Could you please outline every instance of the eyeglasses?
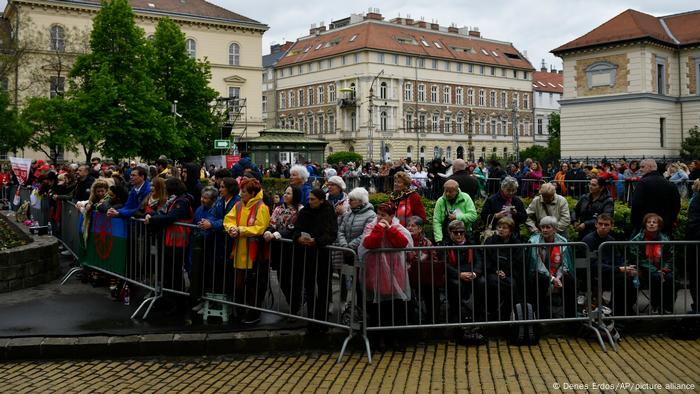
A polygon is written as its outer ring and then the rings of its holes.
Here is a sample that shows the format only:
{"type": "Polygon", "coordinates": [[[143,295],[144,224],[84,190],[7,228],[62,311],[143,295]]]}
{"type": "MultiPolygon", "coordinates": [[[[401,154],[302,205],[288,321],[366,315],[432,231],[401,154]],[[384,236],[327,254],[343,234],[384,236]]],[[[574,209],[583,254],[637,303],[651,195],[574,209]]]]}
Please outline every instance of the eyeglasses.
{"type": "Polygon", "coordinates": [[[452,234],[459,235],[464,235],[465,233],[465,231],[451,231],[452,234]]]}

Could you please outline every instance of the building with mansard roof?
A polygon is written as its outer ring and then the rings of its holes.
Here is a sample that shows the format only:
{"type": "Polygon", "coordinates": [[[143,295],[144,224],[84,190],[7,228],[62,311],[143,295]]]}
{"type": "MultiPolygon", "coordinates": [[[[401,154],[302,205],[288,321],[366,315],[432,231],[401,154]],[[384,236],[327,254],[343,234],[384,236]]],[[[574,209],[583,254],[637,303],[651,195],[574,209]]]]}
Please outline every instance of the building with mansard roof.
{"type": "Polygon", "coordinates": [[[658,17],[634,10],[628,9],[589,32],[551,51],[564,60],[564,94],[561,104],[561,148],[563,157],[603,157],[678,156],[682,140],[688,135],[688,129],[700,124],[700,10],[658,17]]]}
{"type": "Polygon", "coordinates": [[[548,126],[549,128],[549,116],[553,113],[560,113],[560,107],[559,102],[563,93],[563,70],[555,70],[553,67],[548,70],[542,59],[542,65],[539,71],[533,72],[533,77],[534,117],[535,121],[534,128],[534,136],[536,143],[543,145],[547,144],[549,137],[548,126]]]}
{"type": "MultiPolygon", "coordinates": [[[[148,36],[152,35],[160,18],[168,17],[178,23],[186,37],[187,50],[192,57],[209,60],[211,67],[210,86],[217,91],[221,97],[236,97],[246,100],[232,132],[254,138],[264,127],[260,78],[262,71],[262,36],[269,26],[203,0],[129,0],[136,16],[136,22],[148,36]]],[[[0,75],[1,86],[6,86],[14,102],[21,106],[25,98],[33,96],[54,96],[62,93],[66,86],[65,77],[77,55],[89,50],[89,37],[93,18],[100,9],[100,0],[8,0],[0,21],[0,40],[4,25],[9,31],[15,47],[26,48],[26,54],[19,66],[0,75]]],[[[25,152],[26,157],[43,158],[35,152],[25,152]]],[[[67,155],[65,159],[76,159],[67,155]]]]}
{"type": "Polygon", "coordinates": [[[530,63],[511,43],[487,39],[475,28],[444,27],[438,24],[409,18],[395,18],[387,22],[376,9],[366,14],[358,14],[320,26],[312,26],[308,36],[299,38],[274,67],[277,94],[276,117],[279,127],[302,130],[308,135],[328,141],[327,154],[339,151],[356,151],[367,160],[389,160],[407,157],[429,161],[436,157],[469,159],[471,145],[473,158],[510,155],[513,151],[513,129],[517,132],[520,148],[533,144],[532,75],[534,69],[530,63]]]}

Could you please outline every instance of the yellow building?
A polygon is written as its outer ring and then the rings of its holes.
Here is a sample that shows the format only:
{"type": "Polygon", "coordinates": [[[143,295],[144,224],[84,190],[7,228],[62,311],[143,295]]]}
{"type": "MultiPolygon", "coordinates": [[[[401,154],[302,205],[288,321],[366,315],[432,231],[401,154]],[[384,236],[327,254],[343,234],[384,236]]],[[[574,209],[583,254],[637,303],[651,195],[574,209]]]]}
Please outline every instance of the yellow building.
{"type": "MultiPolygon", "coordinates": [[[[206,58],[211,64],[211,87],[217,91],[221,97],[238,97],[246,101],[233,133],[240,134],[245,130],[248,137],[254,137],[264,126],[262,115],[262,90],[260,79],[262,71],[262,36],[269,26],[202,0],[167,1],[163,0],[131,0],[130,4],[136,15],[136,22],[145,32],[146,36],[152,35],[160,18],[169,17],[179,24],[187,39],[187,49],[191,56],[200,59],[206,58]]],[[[100,9],[100,2],[96,0],[9,0],[0,20],[0,30],[9,31],[18,48],[26,52],[17,66],[5,75],[0,75],[1,85],[6,86],[13,100],[21,105],[24,99],[31,96],[52,96],[64,90],[66,75],[77,55],[89,50],[89,36],[93,18],[100,9]]],[[[25,152],[25,156],[39,158],[43,155],[34,152],[25,152]]]]}
{"type": "Polygon", "coordinates": [[[564,63],[564,93],[561,102],[561,157],[604,157],[679,156],[681,140],[688,136],[688,129],[700,124],[700,86],[697,76],[700,72],[700,10],[673,15],[657,17],[633,10],[627,10],[582,36],[553,50],[554,54],[562,58],[564,63]]]}
{"type": "Polygon", "coordinates": [[[376,9],[364,15],[354,14],[347,18],[335,21],[328,26],[312,27],[308,36],[301,37],[275,65],[276,117],[279,127],[303,130],[309,135],[328,141],[327,154],[337,151],[357,151],[367,160],[387,160],[408,157],[428,161],[436,157],[469,158],[470,134],[475,158],[510,155],[513,151],[513,124],[518,132],[521,149],[533,144],[532,65],[511,43],[485,39],[476,28],[445,27],[404,17],[386,21],[376,9]]]}

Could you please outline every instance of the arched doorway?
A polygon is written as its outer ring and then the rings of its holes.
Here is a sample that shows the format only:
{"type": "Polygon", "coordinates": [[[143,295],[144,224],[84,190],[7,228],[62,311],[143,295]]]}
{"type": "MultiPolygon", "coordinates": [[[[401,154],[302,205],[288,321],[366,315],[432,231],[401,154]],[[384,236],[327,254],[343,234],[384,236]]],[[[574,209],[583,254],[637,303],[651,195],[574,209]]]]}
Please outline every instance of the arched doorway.
{"type": "Polygon", "coordinates": [[[456,153],[458,159],[464,159],[464,148],[462,146],[458,146],[456,153]]]}

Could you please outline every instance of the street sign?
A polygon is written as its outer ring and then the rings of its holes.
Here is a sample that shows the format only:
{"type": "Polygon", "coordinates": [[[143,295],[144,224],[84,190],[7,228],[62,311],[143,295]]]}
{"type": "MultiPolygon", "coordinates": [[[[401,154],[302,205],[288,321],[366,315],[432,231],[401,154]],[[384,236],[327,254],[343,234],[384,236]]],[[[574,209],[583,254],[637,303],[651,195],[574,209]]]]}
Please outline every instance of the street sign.
{"type": "Polygon", "coordinates": [[[216,149],[230,149],[230,140],[215,140],[214,147],[216,149]]]}

